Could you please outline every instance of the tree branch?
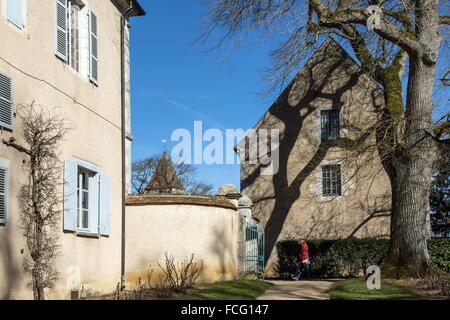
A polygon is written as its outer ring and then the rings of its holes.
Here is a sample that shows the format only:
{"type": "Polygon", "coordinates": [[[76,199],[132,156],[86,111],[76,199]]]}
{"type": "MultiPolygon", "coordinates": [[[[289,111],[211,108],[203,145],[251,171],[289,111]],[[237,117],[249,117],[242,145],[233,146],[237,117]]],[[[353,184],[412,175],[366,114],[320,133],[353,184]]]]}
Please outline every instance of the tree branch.
{"type": "Polygon", "coordinates": [[[450,16],[440,16],[439,19],[439,24],[450,25],[450,16]]]}
{"type": "Polygon", "coordinates": [[[26,148],[19,145],[15,143],[15,139],[13,138],[11,138],[8,140],[3,139],[3,144],[5,144],[5,145],[13,148],[19,151],[20,152],[24,153],[30,156],[31,154],[30,150],[26,149],[26,148]]]}
{"type": "MultiPolygon", "coordinates": [[[[410,54],[422,57],[423,61],[428,64],[435,64],[437,57],[432,53],[427,44],[423,44],[416,38],[415,34],[399,28],[382,18],[380,24],[375,30],[375,32],[385,39],[397,45],[410,54]]],[[[319,25],[344,25],[353,24],[366,25],[369,14],[364,8],[344,9],[338,9],[332,13],[326,6],[322,4],[321,0],[310,0],[311,8],[317,13],[319,25]]]]}

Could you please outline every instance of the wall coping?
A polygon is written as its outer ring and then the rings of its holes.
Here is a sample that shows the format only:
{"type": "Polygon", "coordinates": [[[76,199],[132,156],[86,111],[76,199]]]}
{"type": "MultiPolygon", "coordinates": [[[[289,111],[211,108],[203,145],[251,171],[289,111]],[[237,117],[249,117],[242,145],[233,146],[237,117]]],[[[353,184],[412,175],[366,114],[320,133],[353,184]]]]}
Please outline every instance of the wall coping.
{"type": "Polygon", "coordinates": [[[220,196],[211,197],[201,196],[179,195],[128,195],[125,202],[126,206],[137,206],[160,205],[194,205],[199,206],[218,207],[222,208],[231,209],[237,211],[237,209],[227,198],[220,196]]]}

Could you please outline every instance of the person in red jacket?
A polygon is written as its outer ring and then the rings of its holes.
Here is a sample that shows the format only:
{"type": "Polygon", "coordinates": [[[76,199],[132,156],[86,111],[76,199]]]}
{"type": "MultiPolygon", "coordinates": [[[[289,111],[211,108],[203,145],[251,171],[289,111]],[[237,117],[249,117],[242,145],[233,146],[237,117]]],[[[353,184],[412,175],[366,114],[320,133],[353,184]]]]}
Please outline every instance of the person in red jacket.
{"type": "Polygon", "coordinates": [[[299,253],[297,262],[297,266],[293,280],[299,280],[302,275],[305,270],[309,276],[310,259],[309,258],[309,250],[308,245],[304,239],[301,239],[299,243],[299,253]]]}

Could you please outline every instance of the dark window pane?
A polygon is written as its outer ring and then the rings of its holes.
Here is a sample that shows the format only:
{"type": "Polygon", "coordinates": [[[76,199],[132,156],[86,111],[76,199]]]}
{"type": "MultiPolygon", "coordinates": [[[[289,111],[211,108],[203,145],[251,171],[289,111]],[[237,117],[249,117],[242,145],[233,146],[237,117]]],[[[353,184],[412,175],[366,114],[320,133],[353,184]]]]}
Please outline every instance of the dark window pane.
{"type": "Polygon", "coordinates": [[[321,111],[321,134],[322,140],[334,139],[338,139],[339,137],[339,111],[337,110],[323,110],[325,111],[321,111]]]}

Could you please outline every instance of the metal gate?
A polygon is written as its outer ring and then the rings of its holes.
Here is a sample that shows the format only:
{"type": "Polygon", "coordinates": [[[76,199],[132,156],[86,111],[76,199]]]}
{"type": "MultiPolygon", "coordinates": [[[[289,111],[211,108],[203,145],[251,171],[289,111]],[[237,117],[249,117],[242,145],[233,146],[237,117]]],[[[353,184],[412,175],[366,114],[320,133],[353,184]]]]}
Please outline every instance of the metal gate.
{"type": "Polygon", "coordinates": [[[264,231],[260,225],[255,221],[251,219],[246,221],[245,238],[245,274],[252,274],[256,275],[261,278],[265,277],[264,276],[265,263],[264,258],[264,231]]]}

